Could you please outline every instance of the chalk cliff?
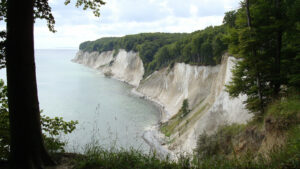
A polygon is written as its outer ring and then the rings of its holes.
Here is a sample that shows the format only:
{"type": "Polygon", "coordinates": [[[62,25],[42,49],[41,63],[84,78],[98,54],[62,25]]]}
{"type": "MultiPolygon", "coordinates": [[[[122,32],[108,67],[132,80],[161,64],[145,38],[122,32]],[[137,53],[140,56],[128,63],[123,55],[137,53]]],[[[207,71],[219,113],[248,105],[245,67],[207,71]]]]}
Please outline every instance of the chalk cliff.
{"type": "Polygon", "coordinates": [[[126,52],[125,50],[121,49],[115,56],[113,51],[102,52],[100,55],[98,52],[93,52],[91,53],[87,52],[79,51],[76,56],[72,61],[76,62],[101,71],[106,75],[128,83],[134,86],[138,86],[140,82],[143,77],[144,71],[143,63],[141,59],[139,57],[137,53],[133,52],[126,52]]]}
{"type": "Polygon", "coordinates": [[[169,133],[168,140],[168,149],[175,151],[185,151],[190,152],[196,145],[197,136],[203,132],[212,133],[221,125],[233,123],[245,123],[252,117],[245,108],[243,102],[247,96],[240,96],[239,98],[231,99],[225,90],[225,86],[231,79],[232,74],[231,71],[235,64],[236,59],[228,56],[223,56],[222,63],[216,66],[194,66],[182,63],[176,63],[173,67],[169,67],[156,71],[147,77],[143,79],[144,69],[142,61],[139,57],[138,53],[121,50],[114,57],[114,51],[104,52],[100,54],[96,52],[91,53],[79,51],[76,57],[73,61],[101,71],[108,76],[124,81],[135,86],[135,91],[149,99],[161,105],[164,109],[161,121],[165,126],[169,133]],[[188,99],[190,112],[185,118],[174,118],[181,107],[184,99],[188,99]]]}

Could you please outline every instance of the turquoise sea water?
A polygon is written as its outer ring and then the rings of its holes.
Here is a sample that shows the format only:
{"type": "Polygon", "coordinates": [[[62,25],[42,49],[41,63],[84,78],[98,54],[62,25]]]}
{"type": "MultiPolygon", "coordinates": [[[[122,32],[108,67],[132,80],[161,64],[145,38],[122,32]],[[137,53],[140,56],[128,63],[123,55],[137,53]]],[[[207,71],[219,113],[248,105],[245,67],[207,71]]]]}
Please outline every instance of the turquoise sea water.
{"type": "MultiPolygon", "coordinates": [[[[62,117],[66,120],[78,120],[79,124],[75,132],[66,137],[61,138],[68,141],[67,149],[70,151],[83,152],[86,145],[93,142],[97,142],[107,148],[113,146],[126,148],[133,147],[137,149],[145,150],[149,149],[148,145],[143,141],[142,136],[145,129],[157,123],[159,116],[159,109],[147,101],[134,96],[130,91],[132,87],[122,82],[104,77],[101,73],[86,67],[82,65],[71,62],[71,59],[75,57],[77,50],[36,50],[35,54],[36,58],[37,74],[38,92],[40,104],[40,108],[44,110],[44,114],[53,117],[57,116],[62,117]]],[[[3,79],[6,74],[2,71],[0,75],[3,79]]]]}

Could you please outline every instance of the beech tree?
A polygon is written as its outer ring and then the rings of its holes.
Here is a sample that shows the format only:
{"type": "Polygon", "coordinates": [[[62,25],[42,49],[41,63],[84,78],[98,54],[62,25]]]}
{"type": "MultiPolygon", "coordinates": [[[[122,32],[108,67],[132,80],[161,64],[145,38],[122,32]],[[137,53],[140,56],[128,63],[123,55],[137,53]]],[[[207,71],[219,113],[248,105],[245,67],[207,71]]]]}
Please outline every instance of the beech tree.
{"type": "MultiPolygon", "coordinates": [[[[51,12],[51,8],[48,3],[48,0],[24,0],[20,1],[16,0],[3,1],[1,1],[1,19],[7,20],[7,40],[5,44],[5,53],[7,72],[8,103],[9,109],[10,127],[11,143],[10,168],[19,169],[31,169],[42,168],[47,165],[55,165],[45,148],[42,135],[40,120],[40,113],[37,89],[35,64],[34,53],[34,22],[35,18],[47,19],[49,30],[55,32],[54,26],[55,22],[54,18],[51,12]]],[[[83,6],[83,10],[90,8],[96,16],[100,16],[99,10],[100,6],[106,4],[101,0],[76,0],[76,6],[78,7],[83,6]]],[[[69,4],[71,0],[66,0],[65,5],[69,4]]]]}
{"type": "Polygon", "coordinates": [[[253,112],[260,112],[258,116],[262,116],[265,108],[271,101],[280,97],[281,87],[288,88],[294,88],[299,89],[300,76],[299,75],[299,66],[297,70],[295,68],[300,65],[299,52],[299,29],[300,21],[299,17],[300,5],[300,0],[289,0],[285,1],[279,0],[244,0],[241,4],[241,8],[233,15],[228,14],[227,17],[231,19],[234,18],[236,22],[231,22],[229,33],[230,44],[229,45],[229,52],[240,58],[233,72],[232,82],[226,87],[231,96],[236,97],[240,94],[246,94],[248,97],[246,101],[246,107],[253,112]]]}

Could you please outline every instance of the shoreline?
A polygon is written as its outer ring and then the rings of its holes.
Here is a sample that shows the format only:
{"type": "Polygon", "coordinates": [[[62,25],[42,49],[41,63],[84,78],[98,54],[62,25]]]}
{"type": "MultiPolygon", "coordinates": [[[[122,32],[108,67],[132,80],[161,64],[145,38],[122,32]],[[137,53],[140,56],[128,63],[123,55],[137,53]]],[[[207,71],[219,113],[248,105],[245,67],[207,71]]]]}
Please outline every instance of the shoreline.
{"type": "Polygon", "coordinates": [[[159,123],[162,123],[167,121],[171,115],[165,108],[165,106],[163,104],[156,100],[138,91],[137,90],[137,86],[133,86],[132,90],[131,91],[132,94],[143,99],[147,100],[157,107],[158,107],[158,108],[160,112],[160,118],[159,123]]]}
{"type": "Polygon", "coordinates": [[[159,126],[169,118],[170,118],[170,113],[166,110],[164,105],[158,101],[157,101],[152,98],[141,93],[137,91],[138,86],[133,85],[122,79],[114,77],[115,76],[106,76],[101,70],[93,68],[93,67],[80,63],[77,60],[73,59],[71,61],[75,63],[83,65],[90,68],[98,71],[103,74],[106,78],[111,78],[127,84],[131,86],[132,88],[130,91],[131,94],[142,99],[144,99],[148,101],[159,109],[160,115],[159,120],[156,125],[150,127],[143,132],[142,138],[145,142],[145,143],[149,145],[150,149],[152,152],[156,152],[161,158],[165,158],[176,159],[174,153],[167,148],[167,146],[162,145],[165,143],[164,138],[165,138],[163,134],[159,131],[159,126]]]}
{"type": "Polygon", "coordinates": [[[146,143],[150,146],[151,151],[155,151],[161,158],[169,158],[173,160],[177,159],[176,158],[174,152],[170,151],[166,145],[165,144],[165,138],[164,134],[159,131],[159,127],[162,123],[163,122],[162,119],[164,113],[168,115],[170,115],[165,109],[163,105],[157,101],[152,98],[141,93],[136,90],[138,88],[134,87],[131,91],[131,93],[137,96],[150,102],[155,106],[159,108],[160,113],[160,117],[157,125],[152,126],[148,129],[145,130],[142,137],[146,143]]]}

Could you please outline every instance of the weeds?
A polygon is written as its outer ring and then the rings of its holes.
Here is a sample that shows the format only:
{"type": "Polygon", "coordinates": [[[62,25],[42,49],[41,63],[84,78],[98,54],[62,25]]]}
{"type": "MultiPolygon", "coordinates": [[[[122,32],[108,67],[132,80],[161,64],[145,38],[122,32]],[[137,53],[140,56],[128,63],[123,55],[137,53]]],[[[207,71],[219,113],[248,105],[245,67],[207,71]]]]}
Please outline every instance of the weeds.
{"type": "Polygon", "coordinates": [[[168,159],[160,159],[155,153],[145,154],[143,152],[133,149],[132,148],[128,150],[124,149],[115,149],[117,148],[106,149],[99,146],[92,145],[87,146],[84,157],[77,159],[76,169],[89,169],[94,168],[117,169],[169,169],[190,168],[189,161],[183,160],[179,163],[168,159]]]}

